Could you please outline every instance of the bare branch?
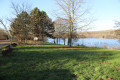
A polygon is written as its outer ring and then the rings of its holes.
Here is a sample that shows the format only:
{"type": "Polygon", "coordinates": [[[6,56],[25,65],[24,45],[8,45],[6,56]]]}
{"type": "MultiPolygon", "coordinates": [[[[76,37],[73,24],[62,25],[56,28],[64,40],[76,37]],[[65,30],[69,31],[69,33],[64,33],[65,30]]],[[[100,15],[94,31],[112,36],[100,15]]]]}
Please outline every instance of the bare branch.
{"type": "Polygon", "coordinates": [[[22,12],[22,11],[26,11],[26,12],[30,13],[31,9],[31,5],[29,4],[27,3],[29,2],[25,2],[21,4],[16,4],[12,2],[11,3],[12,8],[11,6],[12,10],[13,8],[13,13],[15,16],[22,12]]]}
{"type": "Polygon", "coordinates": [[[66,13],[64,16],[66,15],[66,18],[64,19],[68,19],[68,25],[69,23],[68,30],[68,36],[69,34],[68,39],[68,40],[70,47],[72,42],[71,41],[73,36],[72,35],[75,31],[80,30],[82,31],[83,30],[86,28],[87,28],[87,26],[91,24],[91,21],[86,20],[88,19],[86,13],[88,12],[88,8],[84,8],[83,6],[84,2],[84,0],[59,0],[61,1],[57,0],[56,1],[58,5],[61,9],[61,11],[62,9],[64,13],[66,13]],[[77,26],[78,23],[79,25],[79,22],[84,22],[84,26],[83,23],[80,23],[81,24],[83,25],[80,25],[80,27],[77,26]]]}
{"type": "Polygon", "coordinates": [[[11,38],[12,37],[10,33],[7,29],[6,25],[4,24],[2,19],[0,19],[1,26],[2,24],[8,34],[9,38],[10,40],[11,38]]]}

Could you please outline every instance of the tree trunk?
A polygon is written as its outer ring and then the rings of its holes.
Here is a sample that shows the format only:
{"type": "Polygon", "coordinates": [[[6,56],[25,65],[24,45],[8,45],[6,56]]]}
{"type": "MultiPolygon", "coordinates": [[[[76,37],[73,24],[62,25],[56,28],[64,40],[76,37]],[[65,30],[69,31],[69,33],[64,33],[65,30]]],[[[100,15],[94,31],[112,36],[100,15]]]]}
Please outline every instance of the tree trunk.
{"type": "Polygon", "coordinates": [[[64,39],[64,46],[65,44],[65,37],[64,39]]]}
{"type": "Polygon", "coordinates": [[[44,43],[44,28],[42,26],[42,40],[44,43]]]}
{"type": "Polygon", "coordinates": [[[70,48],[72,45],[72,40],[70,36],[68,39],[68,44],[70,48]]]}
{"type": "Polygon", "coordinates": [[[70,43],[69,45],[71,48],[72,44],[72,35],[70,33],[70,43]]]}
{"type": "Polygon", "coordinates": [[[54,39],[54,45],[55,43],[55,37],[54,39]]]}
{"type": "Polygon", "coordinates": [[[60,36],[59,38],[59,45],[60,43],[60,36]]]}
{"type": "Polygon", "coordinates": [[[58,36],[57,38],[57,45],[58,43],[58,36]]]}
{"type": "MultiPolygon", "coordinates": [[[[72,45],[72,24],[70,20],[69,22],[70,26],[69,27],[69,31],[68,42],[70,48],[72,45]]],[[[70,19],[71,21],[71,18],[70,19]]]]}

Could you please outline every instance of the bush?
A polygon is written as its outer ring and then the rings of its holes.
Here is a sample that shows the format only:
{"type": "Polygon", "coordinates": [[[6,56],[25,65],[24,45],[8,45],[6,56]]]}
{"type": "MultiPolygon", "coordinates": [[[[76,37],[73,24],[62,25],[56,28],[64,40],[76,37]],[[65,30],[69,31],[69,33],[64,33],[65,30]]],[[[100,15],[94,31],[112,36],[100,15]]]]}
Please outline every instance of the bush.
{"type": "Polygon", "coordinates": [[[16,47],[18,45],[16,43],[12,43],[11,45],[12,47],[16,47]]]}
{"type": "Polygon", "coordinates": [[[4,56],[8,56],[12,55],[12,47],[11,49],[10,45],[7,46],[2,48],[2,55],[4,56]]]}

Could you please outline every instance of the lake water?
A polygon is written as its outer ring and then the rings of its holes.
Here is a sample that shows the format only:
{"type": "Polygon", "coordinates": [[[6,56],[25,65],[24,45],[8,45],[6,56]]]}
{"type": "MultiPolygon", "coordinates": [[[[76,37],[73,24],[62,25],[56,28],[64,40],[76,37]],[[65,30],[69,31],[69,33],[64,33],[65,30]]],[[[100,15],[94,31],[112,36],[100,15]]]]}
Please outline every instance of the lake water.
{"type": "MultiPolygon", "coordinates": [[[[106,47],[110,49],[115,48],[116,49],[120,49],[120,40],[118,39],[104,39],[90,38],[84,38],[80,39],[73,39],[72,42],[73,42],[72,45],[75,46],[80,45],[84,45],[90,47],[94,47],[105,48],[106,47]]],[[[50,38],[48,38],[47,42],[54,43],[54,39],[50,38]]],[[[60,44],[64,44],[64,42],[61,38],[60,40],[60,44]]],[[[65,43],[67,46],[67,40],[68,42],[67,38],[65,43]]],[[[55,39],[55,41],[56,41],[56,40],[55,39]]]]}

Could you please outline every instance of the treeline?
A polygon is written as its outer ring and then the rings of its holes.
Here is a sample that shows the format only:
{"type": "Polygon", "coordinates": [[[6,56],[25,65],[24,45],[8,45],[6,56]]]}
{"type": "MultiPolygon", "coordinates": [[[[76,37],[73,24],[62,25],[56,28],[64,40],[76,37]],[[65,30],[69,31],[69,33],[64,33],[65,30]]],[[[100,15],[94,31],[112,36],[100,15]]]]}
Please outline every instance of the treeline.
{"type": "Polygon", "coordinates": [[[4,40],[8,39],[8,35],[5,30],[1,29],[0,30],[0,40],[4,40]]]}
{"type": "Polygon", "coordinates": [[[19,43],[20,44],[24,42],[25,43],[27,43],[27,40],[33,40],[36,36],[39,40],[44,41],[44,38],[47,36],[52,37],[52,33],[54,32],[54,26],[52,20],[50,19],[45,11],[40,11],[37,7],[35,8],[29,13],[25,11],[23,11],[15,16],[17,17],[13,19],[12,20],[10,27],[10,32],[12,36],[12,40],[13,39],[19,43]]]}
{"type": "Polygon", "coordinates": [[[104,30],[102,31],[90,31],[79,33],[78,32],[78,37],[81,38],[101,38],[112,39],[116,39],[114,38],[118,39],[119,37],[120,36],[116,34],[116,30],[104,30]]]}
{"type": "MultiPolygon", "coordinates": [[[[69,0],[65,1],[66,0],[59,1],[61,0],[56,0],[57,5],[59,9],[54,13],[58,14],[56,16],[58,19],[53,22],[52,21],[48,16],[45,11],[40,11],[37,7],[32,10],[28,6],[28,5],[23,3],[22,5],[17,4],[17,5],[13,3],[12,4],[13,13],[15,13],[15,18],[11,18],[13,19],[9,21],[11,22],[10,26],[10,30],[8,31],[6,30],[9,35],[9,40],[11,37],[12,41],[13,39],[19,43],[20,44],[24,42],[25,43],[27,43],[28,40],[35,40],[40,39],[38,40],[44,41],[45,37],[51,37],[55,39],[56,40],[55,38],[57,38],[57,45],[59,41],[60,43],[60,38],[63,38],[65,44],[65,38],[68,38],[68,43],[69,47],[71,47],[74,41],[72,40],[75,38],[77,38],[77,34],[76,34],[78,30],[81,31],[86,30],[93,20],[92,20],[91,16],[88,12],[88,8],[84,1],[73,0],[69,0]],[[78,26],[78,23],[81,22],[80,26],[78,26]],[[32,11],[29,11],[30,10],[32,11]]],[[[2,20],[0,20],[1,24],[3,25],[5,29],[7,29],[2,20]]]]}

